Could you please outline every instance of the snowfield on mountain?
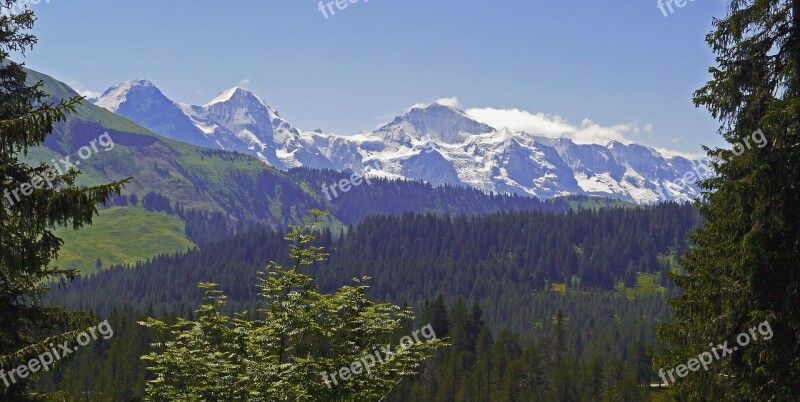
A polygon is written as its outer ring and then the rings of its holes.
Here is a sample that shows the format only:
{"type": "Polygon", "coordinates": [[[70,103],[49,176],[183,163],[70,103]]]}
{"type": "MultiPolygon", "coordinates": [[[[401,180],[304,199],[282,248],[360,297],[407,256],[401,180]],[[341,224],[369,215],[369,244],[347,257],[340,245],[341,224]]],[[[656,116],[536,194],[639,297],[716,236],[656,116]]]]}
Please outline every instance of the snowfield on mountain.
{"type": "Polygon", "coordinates": [[[476,120],[454,105],[446,102],[414,106],[406,113],[374,131],[348,135],[321,132],[301,132],[284,119],[265,101],[244,88],[234,87],[223,92],[207,104],[200,106],[175,103],[148,80],[126,81],[110,89],[92,102],[166,137],[199,146],[235,151],[256,156],[266,164],[282,170],[300,167],[337,170],[366,171],[371,176],[399,179],[421,180],[436,185],[462,185],[490,191],[548,198],[577,194],[609,197],[644,204],[666,201],[690,201],[701,193],[692,180],[685,180],[686,174],[698,172],[703,161],[677,155],[669,156],[645,146],[612,141],[605,144],[579,144],[568,138],[554,138],[540,134],[494,127],[476,120]]]}

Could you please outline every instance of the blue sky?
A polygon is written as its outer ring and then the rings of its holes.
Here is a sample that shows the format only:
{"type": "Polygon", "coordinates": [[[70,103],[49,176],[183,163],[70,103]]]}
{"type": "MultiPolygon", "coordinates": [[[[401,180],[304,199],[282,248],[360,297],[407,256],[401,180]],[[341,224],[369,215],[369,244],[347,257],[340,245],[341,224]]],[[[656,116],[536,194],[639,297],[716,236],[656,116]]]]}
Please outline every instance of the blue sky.
{"type": "Polygon", "coordinates": [[[704,41],[713,17],[723,17],[726,4],[720,0],[694,0],[665,17],[654,0],[509,0],[500,1],[449,0],[360,0],[326,19],[315,0],[243,0],[232,2],[201,0],[140,1],[120,0],[44,0],[33,7],[39,18],[35,31],[41,43],[26,58],[28,66],[56,77],[80,90],[100,92],[119,82],[132,79],[149,79],[176,102],[203,104],[225,89],[240,84],[264,98],[294,126],[307,131],[319,128],[344,135],[372,129],[415,104],[456,96],[460,107],[489,119],[510,119],[509,126],[528,125],[568,136],[620,136],[645,145],[699,154],[701,145],[721,145],[716,122],[691,103],[691,93],[706,81],[713,56],[704,41]]]}

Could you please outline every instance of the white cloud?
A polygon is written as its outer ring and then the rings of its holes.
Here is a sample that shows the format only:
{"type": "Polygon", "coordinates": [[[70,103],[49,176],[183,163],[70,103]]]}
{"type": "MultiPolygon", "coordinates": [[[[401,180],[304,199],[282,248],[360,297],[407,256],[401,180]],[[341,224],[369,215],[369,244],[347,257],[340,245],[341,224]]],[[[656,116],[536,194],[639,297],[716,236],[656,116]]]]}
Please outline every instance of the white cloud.
{"type": "MultiPolygon", "coordinates": [[[[575,124],[558,115],[539,112],[534,113],[516,108],[505,109],[489,108],[471,108],[464,111],[470,118],[489,125],[497,129],[506,128],[513,132],[526,132],[530,134],[551,138],[567,138],[578,144],[595,144],[606,145],[613,140],[625,144],[635,143],[630,137],[645,135],[649,137],[654,136],[655,132],[653,124],[624,123],[609,125],[603,125],[596,123],[589,119],[582,120],[579,124],[575,124]]],[[[696,159],[703,156],[702,154],[691,154],[659,148],[653,148],[667,157],[681,156],[691,159],[696,159]]],[[[459,108],[459,101],[457,97],[439,99],[433,103],[459,108]]],[[[424,103],[417,103],[405,111],[407,112],[414,108],[423,108],[431,105],[424,103]]],[[[672,142],[677,143],[681,139],[677,139],[672,142]]]]}
{"type": "Polygon", "coordinates": [[[75,81],[71,81],[67,84],[76,91],[80,95],[90,99],[92,98],[96,98],[102,95],[102,92],[93,91],[85,88],[83,84],[75,81]]]}
{"type": "Polygon", "coordinates": [[[441,98],[432,103],[419,103],[415,104],[408,108],[405,112],[407,113],[416,108],[425,108],[433,104],[438,104],[446,106],[454,107],[459,108],[459,99],[456,97],[444,97],[446,98],[441,98]]]}
{"type": "Polygon", "coordinates": [[[660,153],[665,157],[669,158],[670,157],[680,156],[692,160],[698,160],[702,159],[707,158],[707,155],[702,153],[686,153],[667,149],[663,148],[654,147],[654,149],[660,153]]]}
{"type": "MultiPolygon", "coordinates": [[[[558,115],[547,115],[541,112],[533,113],[518,109],[473,108],[466,110],[467,115],[476,120],[487,124],[498,129],[505,128],[515,132],[521,131],[552,138],[568,138],[579,144],[606,144],[613,140],[628,144],[634,142],[627,138],[626,134],[640,132],[640,128],[636,123],[620,124],[609,126],[602,126],[586,118],[578,125],[573,124],[558,115]]],[[[647,132],[652,132],[652,125],[647,125],[642,129],[647,132]]]]}
{"type": "Polygon", "coordinates": [[[448,98],[441,98],[435,101],[435,103],[446,106],[457,107],[459,107],[459,99],[456,97],[450,97],[448,98]]]}
{"type": "Polygon", "coordinates": [[[245,78],[236,85],[239,86],[241,86],[240,87],[248,85],[251,81],[251,77],[247,77],[245,78]]]}
{"type": "Polygon", "coordinates": [[[96,98],[101,97],[102,93],[94,91],[88,90],[76,90],[76,92],[80,95],[90,99],[92,98],[96,98]]]}
{"type": "Polygon", "coordinates": [[[473,119],[487,124],[498,129],[505,128],[515,132],[524,131],[550,137],[558,137],[565,136],[574,131],[573,127],[569,125],[566,121],[558,116],[549,116],[540,112],[535,114],[517,109],[472,108],[465,111],[467,115],[473,119]]]}
{"type": "Polygon", "coordinates": [[[577,143],[590,144],[606,144],[611,141],[618,141],[627,144],[633,143],[633,141],[626,137],[626,133],[635,133],[639,131],[639,127],[634,123],[622,124],[618,124],[610,126],[603,126],[593,122],[588,119],[584,119],[581,124],[572,135],[573,141],[577,143]]]}

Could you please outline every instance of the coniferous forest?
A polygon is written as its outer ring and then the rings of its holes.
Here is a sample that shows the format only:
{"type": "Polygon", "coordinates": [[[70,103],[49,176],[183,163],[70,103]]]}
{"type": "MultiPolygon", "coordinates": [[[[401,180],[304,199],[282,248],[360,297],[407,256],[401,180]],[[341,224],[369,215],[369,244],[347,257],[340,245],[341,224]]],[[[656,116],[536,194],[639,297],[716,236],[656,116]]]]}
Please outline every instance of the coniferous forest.
{"type": "MultiPolygon", "coordinates": [[[[328,250],[331,256],[304,269],[326,293],[349,283],[352,278],[370,277],[368,296],[411,307],[419,314],[406,328],[432,324],[437,335],[450,338],[451,346],[424,364],[425,373],[402,383],[395,391],[397,400],[425,400],[428,395],[437,395],[436,400],[473,400],[523,400],[554,397],[561,391],[581,400],[598,396],[626,395],[627,400],[641,400],[656,380],[650,367],[657,339],[653,328],[671,317],[665,298],[678,293],[666,275],[680,268],[673,258],[686,250],[686,235],[702,222],[692,205],[667,204],[644,208],[609,208],[556,214],[545,212],[514,212],[481,216],[415,215],[372,217],[334,233],[323,229],[314,244],[328,250]],[[554,388],[554,382],[563,382],[564,389],[554,388]]],[[[155,335],[134,323],[151,314],[169,319],[192,316],[204,293],[196,284],[210,282],[219,284],[231,311],[256,310],[259,305],[256,283],[259,269],[272,261],[288,265],[286,233],[261,230],[243,234],[184,253],[160,257],[135,266],[122,266],[76,280],[68,287],[51,291],[48,302],[111,317],[143,339],[123,350],[82,357],[91,370],[79,370],[85,378],[53,376],[48,390],[71,389],[78,394],[113,388],[123,390],[113,398],[141,396],[146,375],[140,358],[155,335]],[[98,372],[120,373],[118,379],[107,377],[105,385],[92,382],[98,372]]]]}

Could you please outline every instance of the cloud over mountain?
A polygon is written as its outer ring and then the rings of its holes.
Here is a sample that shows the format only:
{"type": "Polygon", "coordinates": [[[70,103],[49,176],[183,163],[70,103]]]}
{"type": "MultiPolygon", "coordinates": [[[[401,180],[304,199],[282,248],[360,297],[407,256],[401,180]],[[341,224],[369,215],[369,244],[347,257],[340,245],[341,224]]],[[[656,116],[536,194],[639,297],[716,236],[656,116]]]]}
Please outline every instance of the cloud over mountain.
{"type": "Polygon", "coordinates": [[[467,115],[476,120],[497,128],[505,127],[514,132],[525,132],[550,138],[567,138],[579,144],[606,144],[612,141],[618,141],[627,144],[634,142],[625,135],[637,132],[641,130],[637,124],[632,123],[603,126],[585,118],[581,123],[576,125],[557,115],[548,115],[541,112],[534,113],[514,108],[510,109],[472,108],[465,111],[467,115]]]}

